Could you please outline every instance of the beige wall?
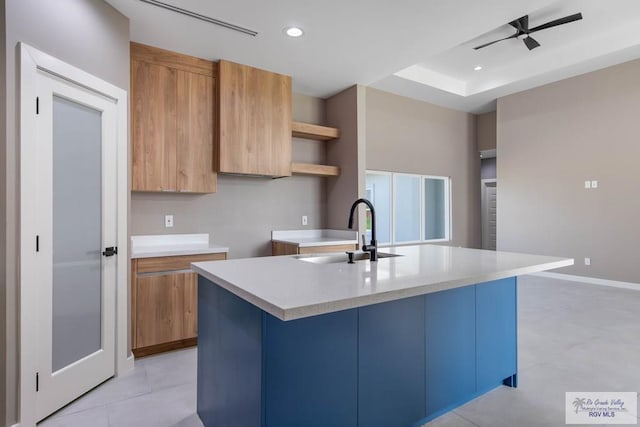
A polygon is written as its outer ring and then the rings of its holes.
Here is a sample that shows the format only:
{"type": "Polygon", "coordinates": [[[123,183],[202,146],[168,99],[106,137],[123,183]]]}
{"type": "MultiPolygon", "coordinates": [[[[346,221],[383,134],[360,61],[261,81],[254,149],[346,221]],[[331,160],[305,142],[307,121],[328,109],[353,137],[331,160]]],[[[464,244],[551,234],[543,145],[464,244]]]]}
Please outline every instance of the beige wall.
{"type": "Polygon", "coordinates": [[[496,111],[482,114],[476,116],[477,136],[477,141],[478,151],[492,150],[496,148],[496,111]]]}
{"type": "MultiPolygon", "coordinates": [[[[327,204],[326,208],[327,222],[329,228],[338,229],[347,229],[350,208],[353,202],[364,195],[365,184],[364,180],[365,162],[364,148],[365,118],[364,110],[365,106],[365,88],[361,86],[353,86],[327,99],[326,104],[327,123],[340,129],[341,137],[335,141],[328,142],[327,162],[331,165],[339,166],[341,170],[340,176],[328,178],[326,196],[327,204]]],[[[364,218],[364,210],[360,209],[358,216],[364,218]]],[[[363,222],[358,220],[358,224],[363,222]]]]}
{"type": "Polygon", "coordinates": [[[17,277],[18,229],[18,198],[19,184],[18,180],[19,144],[17,137],[18,119],[16,112],[17,104],[16,45],[21,41],[99,77],[126,90],[129,86],[129,20],[102,0],[66,0],[63,7],[58,1],[42,0],[7,0],[6,5],[6,144],[3,159],[6,174],[1,178],[5,193],[2,201],[6,209],[6,231],[2,223],[2,232],[6,234],[6,270],[3,278],[6,282],[6,321],[7,417],[6,424],[10,425],[17,421],[18,369],[18,288],[17,277]]]}
{"type": "Polygon", "coordinates": [[[638,238],[640,234],[640,199],[638,190],[640,181],[640,83],[640,59],[499,99],[497,112],[498,188],[498,249],[523,252],[574,257],[577,265],[558,271],[571,274],[640,283],[640,264],[638,260],[638,238]],[[598,180],[600,187],[587,191],[584,187],[584,180],[598,180]],[[588,267],[583,265],[585,257],[590,257],[592,265],[588,267]]]}
{"type": "Polygon", "coordinates": [[[476,144],[475,117],[471,114],[452,110],[367,87],[366,100],[366,169],[444,176],[451,176],[452,198],[452,244],[470,247],[480,247],[481,236],[480,217],[480,160],[476,144]]]}
{"type": "MultiPolygon", "coordinates": [[[[271,255],[270,234],[272,230],[321,228],[325,225],[324,210],[325,178],[309,176],[296,176],[278,179],[258,178],[220,174],[218,178],[218,193],[203,195],[152,193],[132,193],[131,204],[132,221],[131,234],[210,233],[212,242],[230,247],[229,258],[235,258],[271,255]],[[164,229],[164,214],[174,214],[174,228],[164,229]],[[303,227],[300,220],[303,215],[308,215],[308,225],[303,227]]],[[[293,98],[293,120],[322,124],[324,120],[324,100],[295,94],[293,98]]],[[[326,149],[322,142],[294,139],[293,160],[305,162],[324,162],[326,149]]]]}

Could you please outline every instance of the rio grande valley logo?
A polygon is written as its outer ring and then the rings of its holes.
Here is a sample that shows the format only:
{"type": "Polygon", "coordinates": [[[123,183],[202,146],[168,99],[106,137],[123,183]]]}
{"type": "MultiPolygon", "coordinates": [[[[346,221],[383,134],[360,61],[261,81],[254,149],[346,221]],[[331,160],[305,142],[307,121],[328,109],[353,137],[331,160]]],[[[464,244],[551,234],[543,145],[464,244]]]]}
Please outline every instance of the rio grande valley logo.
{"type": "Polygon", "coordinates": [[[637,392],[566,392],[566,424],[637,424],[638,420],[637,415],[637,392]]]}

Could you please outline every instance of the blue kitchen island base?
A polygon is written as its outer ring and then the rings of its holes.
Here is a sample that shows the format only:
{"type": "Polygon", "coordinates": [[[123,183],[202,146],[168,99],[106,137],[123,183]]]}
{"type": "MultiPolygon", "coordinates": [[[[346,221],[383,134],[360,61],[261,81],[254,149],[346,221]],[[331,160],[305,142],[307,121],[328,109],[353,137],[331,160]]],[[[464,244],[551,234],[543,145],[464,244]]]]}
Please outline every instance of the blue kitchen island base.
{"type": "Polygon", "coordinates": [[[360,426],[365,427],[418,426],[502,384],[516,387],[517,370],[516,278],[512,277],[398,300],[289,321],[282,321],[199,275],[198,294],[198,312],[197,411],[205,426],[263,427],[304,426],[360,426]]]}

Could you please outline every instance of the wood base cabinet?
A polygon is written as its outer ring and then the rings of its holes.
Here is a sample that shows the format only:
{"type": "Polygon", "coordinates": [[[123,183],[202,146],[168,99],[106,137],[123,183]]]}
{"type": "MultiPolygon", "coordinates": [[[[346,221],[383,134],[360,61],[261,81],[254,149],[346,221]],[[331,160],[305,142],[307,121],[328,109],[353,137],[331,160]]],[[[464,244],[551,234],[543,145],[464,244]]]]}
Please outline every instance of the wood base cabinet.
{"type": "Polygon", "coordinates": [[[134,355],[138,357],[179,348],[197,345],[197,274],[190,271],[190,263],[195,262],[227,259],[225,253],[183,256],[144,258],[132,260],[132,308],[131,312],[132,324],[132,347],[134,355]]]}

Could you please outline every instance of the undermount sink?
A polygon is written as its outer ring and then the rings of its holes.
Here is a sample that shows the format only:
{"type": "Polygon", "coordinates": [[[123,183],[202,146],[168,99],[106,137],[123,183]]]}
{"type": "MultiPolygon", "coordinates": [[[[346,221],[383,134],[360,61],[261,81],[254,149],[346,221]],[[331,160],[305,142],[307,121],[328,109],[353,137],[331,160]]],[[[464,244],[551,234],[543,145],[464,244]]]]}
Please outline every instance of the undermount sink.
{"type": "MultiPolygon", "coordinates": [[[[301,255],[294,257],[297,259],[302,261],[320,264],[343,263],[348,263],[348,256],[345,252],[344,254],[322,255],[301,255]]],[[[355,252],[353,258],[354,262],[361,261],[366,261],[370,259],[370,252],[355,252]]],[[[377,252],[378,259],[397,257],[403,255],[381,252],[377,252]]]]}

